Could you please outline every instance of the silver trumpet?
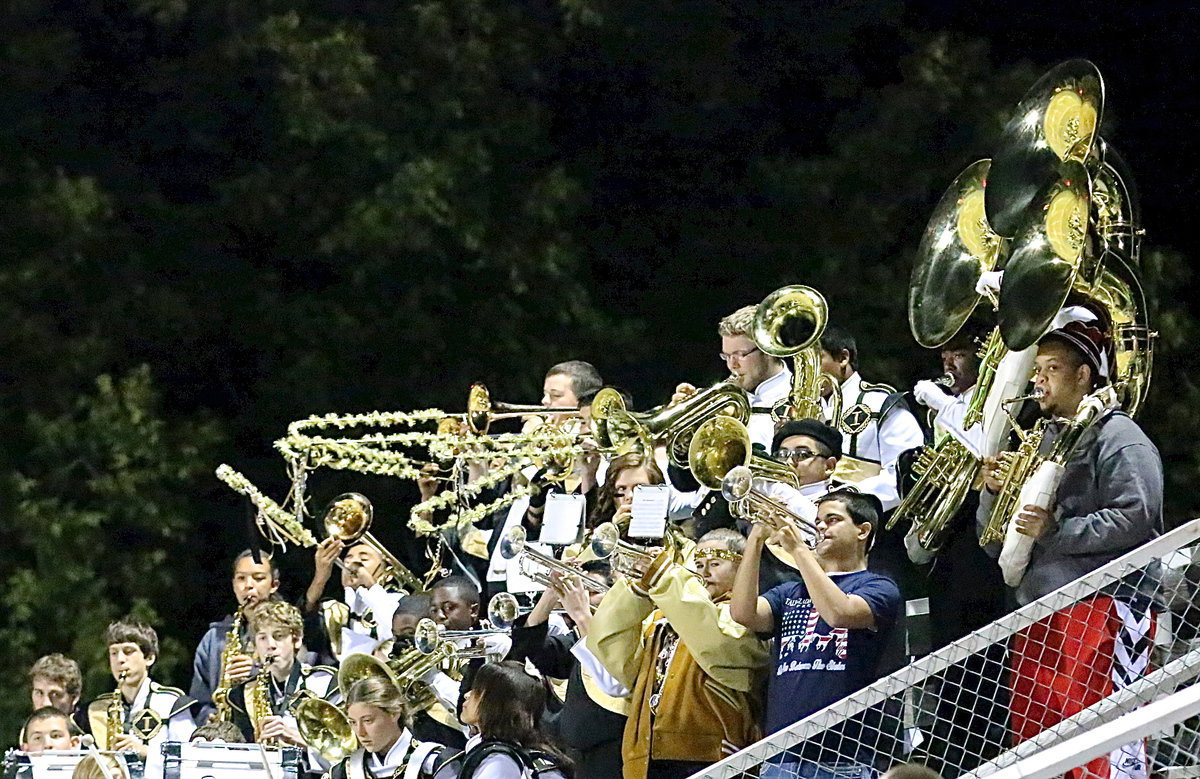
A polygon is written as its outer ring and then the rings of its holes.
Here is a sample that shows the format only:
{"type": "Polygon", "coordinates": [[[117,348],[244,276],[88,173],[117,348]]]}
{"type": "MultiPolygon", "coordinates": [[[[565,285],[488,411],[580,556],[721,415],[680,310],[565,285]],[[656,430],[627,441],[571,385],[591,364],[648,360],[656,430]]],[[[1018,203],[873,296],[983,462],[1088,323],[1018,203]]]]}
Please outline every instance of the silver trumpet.
{"type": "Polygon", "coordinates": [[[522,574],[546,587],[552,586],[552,580],[548,572],[557,572],[562,575],[578,578],[585,588],[593,592],[604,593],[610,588],[606,582],[587,575],[574,566],[527,546],[527,534],[524,528],[518,525],[511,528],[500,540],[500,555],[507,560],[517,559],[517,563],[522,574]]]}
{"type": "Polygon", "coordinates": [[[419,621],[414,632],[414,646],[422,654],[440,656],[446,658],[465,659],[486,658],[489,650],[483,641],[475,641],[491,635],[508,635],[520,612],[520,606],[515,596],[507,592],[499,592],[489,602],[487,611],[489,624],[493,627],[473,630],[448,630],[431,619],[425,618],[419,621]],[[454,641],[467,638],[471,643],[461,647],[454,641]]]}
{"type": "Polygon", "coordinates": [[[751,469],[745,466],[738,466],[729,470],[722,479],[721,492],[736,514],[755,523],[764,525],[772,530],[779,530],[786,524],[793,524],[806,533],[811,547],[819,535],[814,522],[796,513],[783,502],[759,490],[753,485],[754,475],[751,469]]]}

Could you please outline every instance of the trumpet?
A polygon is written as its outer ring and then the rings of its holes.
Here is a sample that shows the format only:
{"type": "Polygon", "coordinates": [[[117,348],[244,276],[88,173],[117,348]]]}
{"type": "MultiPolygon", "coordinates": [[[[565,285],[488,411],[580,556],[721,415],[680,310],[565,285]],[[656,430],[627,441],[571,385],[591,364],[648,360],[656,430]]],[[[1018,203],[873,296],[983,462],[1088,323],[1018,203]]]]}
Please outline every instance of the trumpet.
{"type": "Polygon", "coordinates": [[[753,485],[754,474],[748,466],[738,466],[728,471],[722,480],[721,492],[736,514],[757,524],[762,524],[773,530],[780,530],[785,524],[794,524],[808,534],[811,545],[818,535],[815,522],[795,512],[782,501],[761,491],[753,485]]]}
{"type": "MultiPolygon", "coordinates": [[[[669,528],[663,539],[664,544],[663,548],[643,547],[623,540],[620,536],[621,530],[614,522],[606,522],[599,525],[593,530],[589,545],[590,549],[594,556],[600,559],[609,559],[613,569],[633,578],[638,578],[642,575],[633,569],[636,561],[646,567],[665,550],[669,551],[674,561],[682,565],[684,555],[682,545],[676,535],[674,528],[669,528]]],[[[700,576],[693,571],[693,575],[700,576]]]]}
{"type": "Polygon", "coordinates": [[[589,576],[570,564],[554,558],[528,546],[526,530],[518,525],[511,528],[500,541],[500,555],[508,561],[518,557],[518,565],[522,574],[546,587],[554,586],[551,577],[544,569],[566,576],[575,577],[589,590],[599,593],[608,592],[609,586],[604,582],[589,576]],[[528,568],[523,564],[527,561],[532,561],[536,566],[528,568]]]}
{"type": "Polygon", "coordinates": [[[577,407],[547,407],[539,405],[523,405],[493,402],[486,386],[480,382],[471,386],[468,394],[467,409],[465,416],[465,421],[472,432],[478,435],[484,435],[488,430],[492,422],[501,419],[530,416],[551,415],[560,415],[581,416],[577,407]]]}
{"type": "Polygon", "coordinates": [[[494,627],[470,630],[447,630],[441,625],[428,618],[419,620],[414,632],[414,645],[420,653],[438,659],[468,659],[487,658],[488,648],[480,639],[493,635],[508,635],[520,612],[519,603],[511,593],[499,592],[490,600],[487,611],[489,624],[494,627]],[[459,646],[455,641],[464,639],[470,641],[466,646],[459,646]]]}

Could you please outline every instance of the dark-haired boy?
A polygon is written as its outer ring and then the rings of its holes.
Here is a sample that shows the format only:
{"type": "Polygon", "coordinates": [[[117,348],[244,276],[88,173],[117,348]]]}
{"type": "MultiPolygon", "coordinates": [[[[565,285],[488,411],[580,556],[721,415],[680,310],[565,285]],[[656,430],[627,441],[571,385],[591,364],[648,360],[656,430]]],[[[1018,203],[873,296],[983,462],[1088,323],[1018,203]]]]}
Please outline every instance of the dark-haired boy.
{"type": "Polygon", "coordinates": [[[92,731],[98,745],[107,746],[110,742],[108,728],[108,712],[114,696],[118,696],[122,714],[122,732],[110,740],[116,749],[134,751],[145,761],[147,775],[156,775],[162,771],[161,745],[167,741],[188,741],[196,726],[189,711],[192,700],[181,690],[154,682],[150,677],[150,670],[158,656],[158,637],[153,628],[139,620],[127,618],[109,625],[105,634],[110,670],[114,679],[118,680],[117,690],[93,700],[87,710],[92,731]]]}
{"type": "Polygon", "coordinates": [[[42,706],[34,711],[27,719],[22,729],[21,750],[25,752],[38,752],[50,750],[70,750],[79,748],[80,738],[72,734],[71,722],[64,712],[54,706],[42,706]]]}
{"type": "MultiPolygon", "coordinates": [[[[190,695],[196,703],[195,720],[204,723],[215,709],[212,699],[213,692],[220,684],[223,672],[222,662],[228,637],[235,618],[232,614],[219,621],[212,622],[195,650],[190,695]]],[[[244,610],[269,599],[277,592],[280,582],[277,565],[269,553],[260,553],[256,561],[255,553],[248,549],[243,551],[235,558],[232,568],[231,586],[239,607],[244,610]]],[[[233,684],[239,684],[249,676],[251,669],[251,659],[249,653],[239,653],[233,660],[230,668],[226,670],[233,684]]],[[[240,636],[244,646],[250,639],[248,615],[243,620],[240,636]]]]}
{"type": "MultiPolygon", "coordinates": [[[[837,490],[823,497],[818,504],[816,547],[810,550],[800,529],[787,525],[772,537],[794,557],[803,580],[779,585],[760,597],[758,593],[758,569],[762,551],[771,531],[756,523],[748,539],[745,556],[736,576],[730,612],[736,621],[758,634],[770,634],[776,638],[773,667],[767,687],[766,732],[773,733],[876,681],[878,658],[901,607],[901,596],[893,580],[867,570],[867,554],[883,510],[874,496],[850,490],[837,490]]],[[[873,754],[856,740],[864,724],[859,720],[829,730],[823,738],[808,742],[799,758],[790,756],[764,766],[763,777],[817,777],[829,772],[842,776],[870,776],[873,754]]]]}

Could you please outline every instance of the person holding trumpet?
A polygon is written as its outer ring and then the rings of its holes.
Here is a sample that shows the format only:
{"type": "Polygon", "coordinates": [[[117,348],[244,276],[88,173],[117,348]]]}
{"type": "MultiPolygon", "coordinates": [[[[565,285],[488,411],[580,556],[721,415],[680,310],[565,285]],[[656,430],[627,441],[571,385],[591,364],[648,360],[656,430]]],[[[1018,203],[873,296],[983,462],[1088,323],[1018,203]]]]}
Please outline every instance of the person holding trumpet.
{"type": "Polygon", "coordinates": [[[678,562],[670,550],[664,550],[651,560],[638,559],[633,564],[635,577],[623,577],[607,593],[591,619],[586,647],[629,693],[629,714],[621,743],[624,779],[686,777],[752,743],[758,736],[759,687],[768,659],[765,645],[756,635],[731,619],[727,602],[745,542],[738,532],[720,528],[701,537],[694,556],[699,575],[678,562]]]}
{"type": "MultiPolygon", "coordinates": [[[[768,733],[774,733],[877,680],[877,660],[901,609],[901,596],[893,580],[867,570],[868,551],[883,513],[877,497],[846,488],[826,494],[818,502],[816,544],[810,549],[800,528],[785,518],[776,518],[773,528],[756,521],[747,540],[745,556],[735,578],[729,609],[733,619],[750,631],[775,637],[773,668],[768,685],[765,726],[768,733]],[[783,583],[758,596],[758,568],[767,540],[780,544],[796,561],[802,581],[783,583]]],[[[845,746],[856,742],[864,721],[851,721],[808,744],[799,759],[787,754],[780,761],[764,766],[763,778],[849,776],[857,771],[864,779],[870,776],[873,756],[864,749],[847,765],[845,746]],[[841,747],[841,752],[823,751],[822,742],[841,747]]],[[[877,716],[879,712],[868,710],[864,717],[877,716]]]]}

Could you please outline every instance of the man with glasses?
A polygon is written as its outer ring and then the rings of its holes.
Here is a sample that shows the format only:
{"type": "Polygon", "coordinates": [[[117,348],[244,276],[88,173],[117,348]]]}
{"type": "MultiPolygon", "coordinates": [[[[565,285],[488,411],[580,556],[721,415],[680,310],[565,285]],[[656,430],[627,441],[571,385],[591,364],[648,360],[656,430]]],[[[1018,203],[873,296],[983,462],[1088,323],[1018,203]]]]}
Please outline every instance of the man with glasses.
{"type": "MultiPolygon", "coordinates": [[[[760,350],[749,335],[757,307],[750,304],[719,320],[718,333],[721,339],[721,350],[719,356],[731,374],[731,380],[748,393],[752,412],[748,427],[752,443],[765,447],[771,442],[774,431],[774,420],[770,412],[789,398],[792,382],[792,374],[782,359],[768,355],[760,350]]],[[[684,383],[677,386],[672,402],[679,402],[697,391],[695,386],[684,383]]]]}

